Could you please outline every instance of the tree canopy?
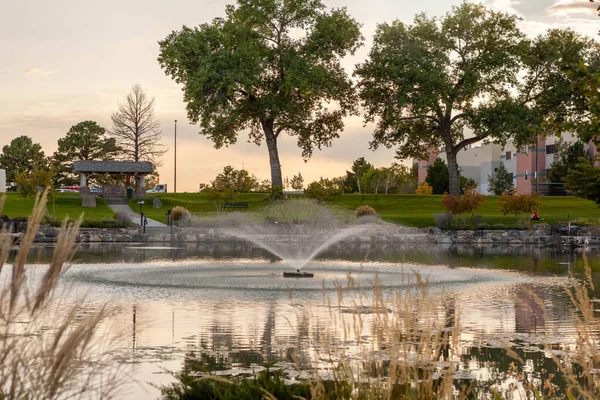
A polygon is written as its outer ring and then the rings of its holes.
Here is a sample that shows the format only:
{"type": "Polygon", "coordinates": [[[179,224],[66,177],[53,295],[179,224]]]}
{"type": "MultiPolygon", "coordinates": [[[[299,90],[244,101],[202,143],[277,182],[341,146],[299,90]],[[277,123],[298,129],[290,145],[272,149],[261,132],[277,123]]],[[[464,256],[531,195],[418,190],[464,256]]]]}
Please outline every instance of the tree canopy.
{"type": "Polygon", "coordinates": [[[120,152],[120,148],[116,144],[115,138],[110,138],[106,136],[106,130],[94,121],[83,121],[71,127],[65,137],[58,139],[58,148],[53,157],[53,163],[56,174],[55,178],[55,182],[62,185],[71,185],[78,182],[78,177],[73,172],[73,161],[82,160],[110,160],[115,159],[120,152]]]}
{"type": "Polygon", "coordinates": [[[378,25],[374,39],[374,44],[367,61],[357,66],[360,96],[366,111],[366,122],[377,122],[371,147],[376,148],[380,145],[397,146],[398,158],[423,157],[429,149],[443,147],[448,161],[450,194],[459,195],[457,152],[470,144],[486,139],[504,143],[510,138],[519,146],[531,142],[537,133],[547,131],[547,126],[578,112],[577,99],[571,93],[567,68],[592,54],[596,48],[591,42],[570,31],[553,30],[533,40],[527,40],[517,26],[517,17],[491,10],[479,4],[463,3],[441,18],[431,18],[423,14],[416,15],[412,25],[397,21],[378,25]]]}
{"type": "Polygon", "coordinates": [[[129,160],[137,162],[142,161],[148,161],[152,162],[156,165],[160,157],[166,153],[167,148],[160,143],[162,136],[162,132],[160,129],[160,121],[154,116],[154,98],[149,98],[140,85],[134,85],[123,103],[119,103],[117,112],[113,113],[111,117],[112,127],[109,133],[116,140],[116,144],[121,150],[121,154],[125,160],[129,160]]]}
{"type": "Polygon", "coordinates": [[[0,168],[5,169],[7,181],[11,183],[15,179],[17,172],[26,172],[46,168],[48,167],[47,159],[42,149],[40,144],[36,143],[28,136],[20,136],[15,138],[8,144],[3,147],[0,156],[0,168]]]}
{"type": "Polygon", "coordinates": [[[259,145],[266,141],[270,161],[272,185],[282,188],[283,184],[278,151],[278,141],[284,133],[295,137],[305,159],[310,158],[315,147],[329,146],[344,128],[343,117],[355,112],[357,99],[352,82],[340,64],[341,57],[354,52],[361,43],[360,25],[342,9],[326,10],[321,0],[238,0],[236,6],[226,6],[225,18],[216,18],[210,23],[191,28],[185,26],[179,31],[173,32],[160,42],[160,54],[158,60],[165,73],[182,85],[189,120],[200,125],[202,134],[212,140],[216,148],[236,144],[240,130],[248,130],[250,141],[259,145]]]}
{"type": "Polygon", "coordinates": [[[560,143],[558,153],[554,155],[554,159],[550,167],[546,172],[547,178],[550,182],[559,183],[564,181],[569,172],[575,169],[581,158],[588,158],[588,151],[586,151],[582,141],[577,141],[571,144],[560,143]]]}

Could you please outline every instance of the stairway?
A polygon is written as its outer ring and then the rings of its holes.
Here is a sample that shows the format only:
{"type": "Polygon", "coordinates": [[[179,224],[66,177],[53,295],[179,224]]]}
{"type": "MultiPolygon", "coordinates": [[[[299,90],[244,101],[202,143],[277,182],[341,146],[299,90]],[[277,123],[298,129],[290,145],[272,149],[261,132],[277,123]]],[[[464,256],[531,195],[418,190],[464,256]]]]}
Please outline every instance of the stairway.
{"type": "Polygon", "coordinates": [[[123,198],[106,198],[107,204],[110,205],[128,205],[127,199],[123,198]]]}

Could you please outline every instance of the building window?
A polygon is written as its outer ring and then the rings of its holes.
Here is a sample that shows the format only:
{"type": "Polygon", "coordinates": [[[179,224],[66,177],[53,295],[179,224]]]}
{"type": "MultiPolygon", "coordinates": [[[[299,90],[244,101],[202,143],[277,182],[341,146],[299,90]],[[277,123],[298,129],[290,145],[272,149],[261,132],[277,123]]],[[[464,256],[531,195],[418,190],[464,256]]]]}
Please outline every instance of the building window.
{"type": "Polygon", "coordinates": [[[510,181],[513,181],[514,179],[513,173],[509,173],[509,175],[508,173],[510,181]]]}
{"type": "Polygon", "coordinates": [[[506,160],[511,160],[512,158],[512,153],[511,151],[507,151],[505,156],[506,160]]]}
{"type": "Polygon", "coordinates": [[[524,172],[524,180],[528,180],[528,172],[526,169],[524,172]]]}
{"type": "Polygon", "coordinates": [[[553,154],[557,152],[557,148],[556,144],[549,144],[551,145],[546,145],[546,154],[553,154]]]}

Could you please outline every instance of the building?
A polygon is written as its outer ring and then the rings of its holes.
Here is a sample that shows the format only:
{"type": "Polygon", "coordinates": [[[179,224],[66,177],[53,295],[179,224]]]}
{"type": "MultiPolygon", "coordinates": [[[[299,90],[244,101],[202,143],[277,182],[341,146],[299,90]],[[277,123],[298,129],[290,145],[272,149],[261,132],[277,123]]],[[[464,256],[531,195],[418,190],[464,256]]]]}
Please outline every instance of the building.
{"type": "MultiPolygon", "coordinates": [[[[457,155],[457,160],[462,176],[473,179],[477,184],[477,191],[482,194],[490,194],[488,187],[488,177],[493,175],[502,163],[513,178],[513,184],[518,194],[531,193],[542,193],[546,186],[546,171],[551,167],[558,150],[558,145],[561,140],[566,143],[574,143],[578,138],[572,134],[565,134],[561,138],[555,137],[539,138],[536,146],[518,149],[510,143],[503,147],[499,144],[489,143],[482,143],[462,149],[457,155]]],[[[446,162],[446,155],[443,149],[430,151],[428,160],[418,160],[418,180],[420,184],[425,181],[429,166],[433,164],[438,156],[446,162]]],[[[589,147],[590,157],[595,155],[595,148],[592,143],[589,147]]]]}

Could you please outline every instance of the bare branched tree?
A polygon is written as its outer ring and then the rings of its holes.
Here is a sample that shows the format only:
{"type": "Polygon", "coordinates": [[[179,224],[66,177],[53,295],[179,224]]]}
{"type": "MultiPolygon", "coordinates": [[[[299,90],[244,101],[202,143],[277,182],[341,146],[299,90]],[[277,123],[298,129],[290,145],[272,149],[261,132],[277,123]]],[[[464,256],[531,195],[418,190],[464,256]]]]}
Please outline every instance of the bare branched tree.
{"type": "Polygon", "coordinates": [[[140,85],[136,84],[132,88],[131,92],[127,95],[124,103],[119,103],[118,111],[112,114],[111,118],[113,126],[109,133],[116,139],[117,144],[122,150],[122,155],[126,160],[139,161],[152,161],[156,166],[158,158],[166,153],[167,147],[160,143],[162,136],[162,132],[160,129],[160,121],[154,116],[154,98],[149,98],[140,85]]]}

